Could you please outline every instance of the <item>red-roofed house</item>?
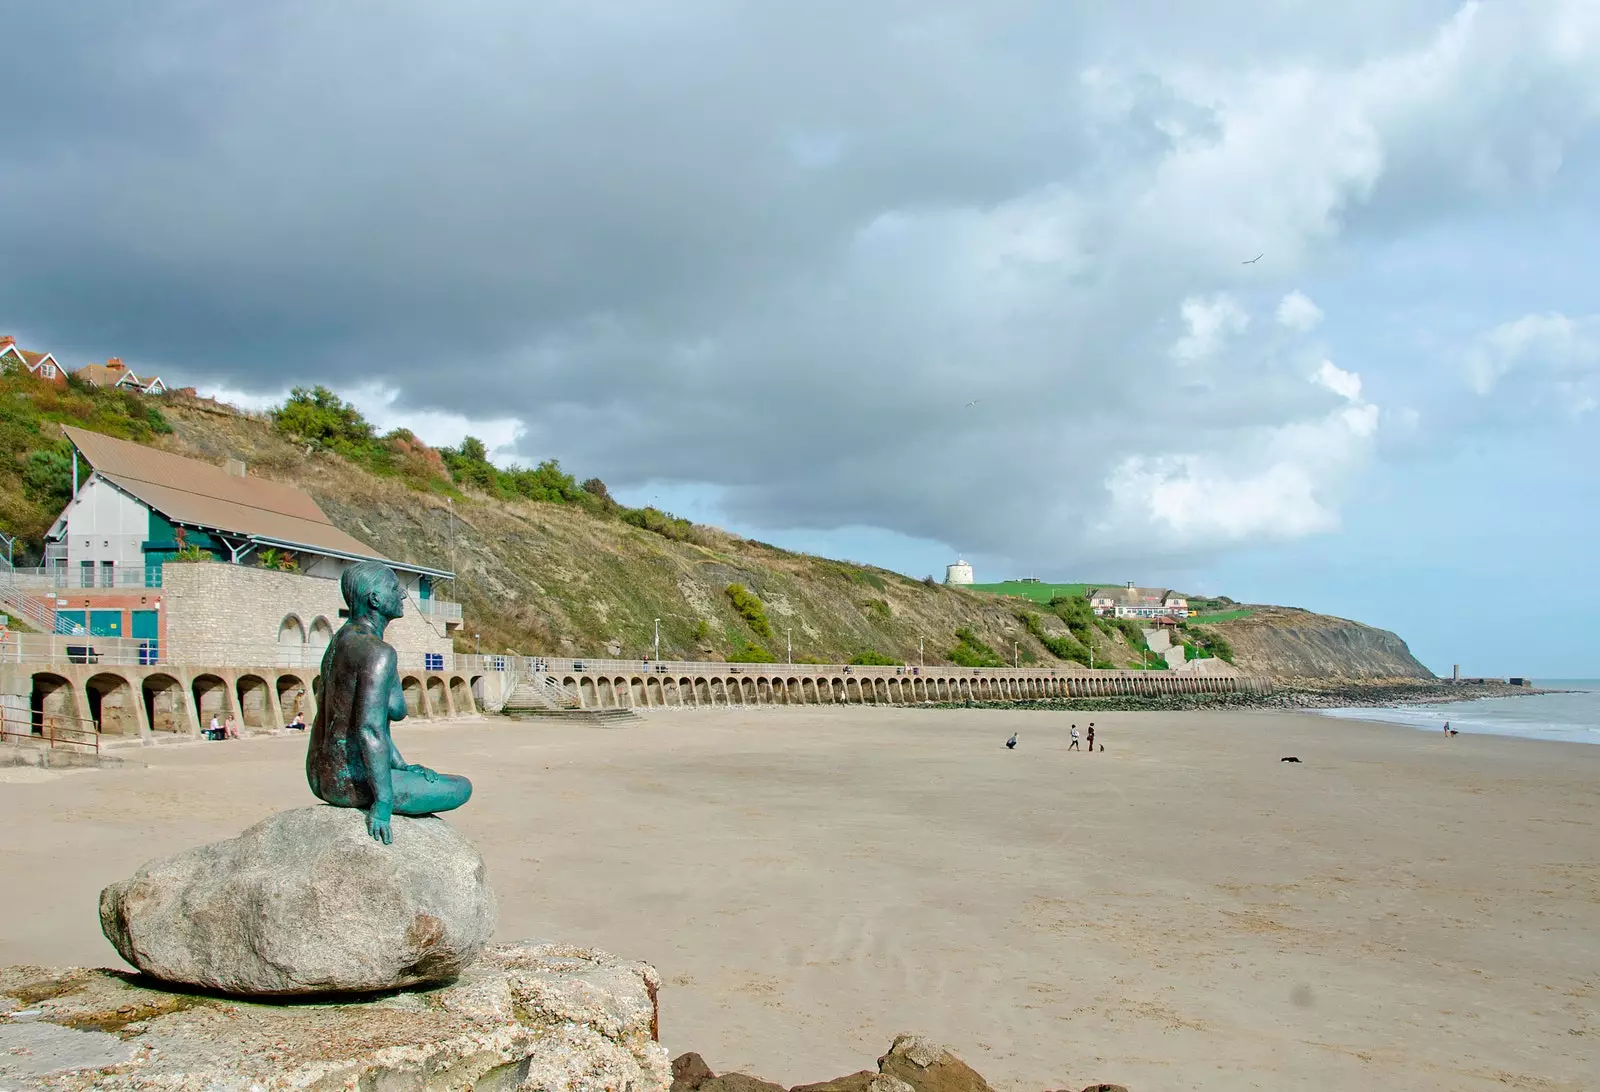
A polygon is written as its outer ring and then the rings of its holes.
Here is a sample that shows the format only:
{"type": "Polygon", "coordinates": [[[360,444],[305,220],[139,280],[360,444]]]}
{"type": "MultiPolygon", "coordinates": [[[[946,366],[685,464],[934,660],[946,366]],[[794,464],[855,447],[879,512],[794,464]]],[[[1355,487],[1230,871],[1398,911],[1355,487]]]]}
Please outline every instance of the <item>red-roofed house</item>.
{"type": "Polygon", "coordinates": [[[52,354],[21,349],[16,344],[13,336],[0,336],[0,370],[10,371],[14,369],[24,370],[42,380],[61,386],[66,384],[66,372],[55,360],[52,354]]]}
{"type": "Polygon", "coordinates": [[[72,374],[92,386],[107,388],[120,388],[150,395],[165,393],[167,388],[160,377],[141,378],[125,365],[120,358],[112,357],[104,365],[92,364],[78,369],[72,374]]]}

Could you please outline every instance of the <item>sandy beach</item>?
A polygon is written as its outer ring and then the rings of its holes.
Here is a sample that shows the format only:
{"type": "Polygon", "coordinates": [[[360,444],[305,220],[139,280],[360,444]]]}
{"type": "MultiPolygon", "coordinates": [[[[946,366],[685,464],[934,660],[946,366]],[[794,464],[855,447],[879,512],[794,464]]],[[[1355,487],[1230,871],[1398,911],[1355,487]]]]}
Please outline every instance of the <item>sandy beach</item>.
{"type": "MultiPolygon", "coordinates": [[[[1425,733],[1404,728],[1276,712],[1063,713],[849,708],[654,713],[622,729],[484,721],[395,728],[406,758],[472,777],[475,798],[451,820],[482,849],[501,903],[500,934],[595,944],[662,970],[662,1039],[673,1053],[698,1050],[717,1071],[744,1070],[791,1086],[869,1067],[898,1030],[919,1030],[949,1043],[1003,1092],[1119,1081],[1135,1091],[1251,1089],[1572,1090],[1595,1087],[1600,1047],[1600,747],[1425,733]],[[1068,753],[1067,723],[1092,719],[1105,753],[1068,753]]],[[[129,767],[81,772],[0,769],[1,963],[120,965],[95,917],[98,889],[152,857],[238,833],[275,810],[308,804],[301,736],[124,750],[129,767]]]]}

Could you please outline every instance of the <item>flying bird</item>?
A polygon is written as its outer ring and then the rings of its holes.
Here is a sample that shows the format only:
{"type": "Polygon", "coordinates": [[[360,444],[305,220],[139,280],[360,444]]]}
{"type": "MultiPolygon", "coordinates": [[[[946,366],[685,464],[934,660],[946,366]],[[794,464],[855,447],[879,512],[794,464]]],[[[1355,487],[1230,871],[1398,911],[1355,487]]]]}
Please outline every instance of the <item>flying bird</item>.
{"type": "Polygon", "coordinates": [[[1005,745],[1008,749],[1015,749],[1017,742],[1017,736],[1014,732],[1006,742],[1005,745]]]}
{"type": "Polygon", "coordinates": [[[1254,264],[1260,260],[1260,258],[1264,256],[1264,252],[1249,260],[1241,262],[1241,264],[1254,264]]]}
{"type": "Polygon", "coordinates": [[[966,403],[966,408],[971,408],[977,405],[983,400],[978,399],[977,400],[973,400],[966,403]]]}

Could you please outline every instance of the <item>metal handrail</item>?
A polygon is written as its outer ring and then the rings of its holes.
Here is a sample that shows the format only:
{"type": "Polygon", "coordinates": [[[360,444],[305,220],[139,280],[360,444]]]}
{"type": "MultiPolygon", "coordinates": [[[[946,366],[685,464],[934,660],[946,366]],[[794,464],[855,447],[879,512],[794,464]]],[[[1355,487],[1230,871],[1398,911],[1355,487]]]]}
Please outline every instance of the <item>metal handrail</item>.
{"type": "Polygon", "coordinates": [[[118,666],[153,666],[167,662],[161,655],[158,642],[149,639],[97,636],[84,634],[34,633],[6,632],[0,639],[0,663],[86,665],[100,664],[118,666]]]}
{"type": "Polygon", "coordinates": [[[40,731],[34,732],[33,713],[20,731],[18,725],[22,723],[7,714],[4,707],[0,707],[0,742],[45,742],[50,749],[87,748],[97,755],[100,750],[100,735],[93,722],[70,716],[52,713],[39,713],[40,731]]]}

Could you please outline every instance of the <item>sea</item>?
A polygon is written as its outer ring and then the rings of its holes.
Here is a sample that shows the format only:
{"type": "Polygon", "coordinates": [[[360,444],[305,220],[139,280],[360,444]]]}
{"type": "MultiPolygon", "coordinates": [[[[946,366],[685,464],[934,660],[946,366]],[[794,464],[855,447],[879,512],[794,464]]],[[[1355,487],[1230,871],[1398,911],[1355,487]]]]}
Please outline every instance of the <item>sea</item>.
{"type": "Polygon", "coordinates": [[[1600,744],[1600,680],[1535,680],[1534,687],[1561,692],[1444,703],[1384,707],[1324,709],[1318,712],[1334,717],[1392,723],[1440,733],[1446,721],[1462,734],[1489,734],[1523,738],[1600,744]]]}

